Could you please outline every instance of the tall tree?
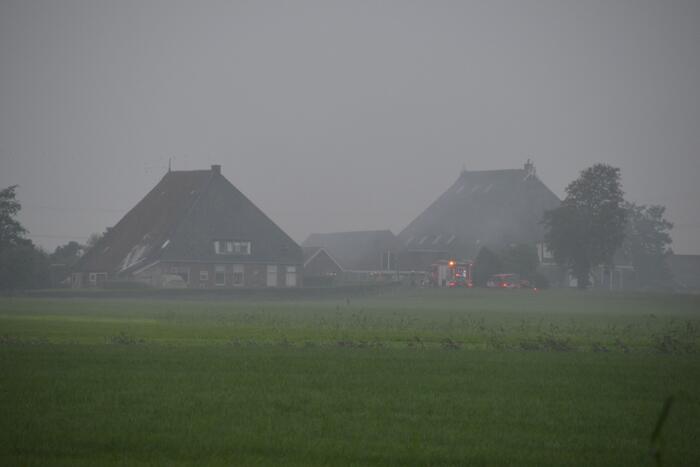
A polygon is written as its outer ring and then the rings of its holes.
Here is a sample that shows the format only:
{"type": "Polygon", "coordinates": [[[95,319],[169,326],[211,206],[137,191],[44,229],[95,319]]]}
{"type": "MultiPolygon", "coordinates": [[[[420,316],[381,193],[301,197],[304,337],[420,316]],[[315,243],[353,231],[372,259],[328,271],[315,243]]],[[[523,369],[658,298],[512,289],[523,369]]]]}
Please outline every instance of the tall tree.
{"type": "Polygon", "coordinates": [[[627,222],[622,250],[625,256],[632,264],[636,272],[638,284],[642,286],[653,286],[658,285],[671,278],[671,274],[666,263],[666,257],[672,253],[670,246],[672,242],[670,234],[673,224],[664,217],[666,207],[655,205],[648,206],[626,203],[625,208],[627,212],[627,222]]]}
{"type": "Polygon", "coordinates": [[[513,273],[517,273],[523,278],[529,278],[536,270],[539,265],[539,259],[537,251],[533,245],[521,244],[514,244],[504,249],[500,254],[503,264],[503,272],[513,273]]]}
{"type": "Polygon", "coordinates": [[[18,289],[38,287],[46,287],[49,283],[49,266],[48,255],[40,249],[36,247],[30,239],[25,238],[26,230],[16,218],[22,206],[16,199],[16,185],[0,190],[0,290],[11,291],[18,289]]]}
{"type": "Polygon", "coordinates": [[[32,242],[24,237],[26,231],[16,218],[22,206],[16,199],[16,185],[0,190],[0,290],[13,290],[21,287],[28,282],[32,274],[34,259],[32,242]]]}
{"type": "Polygon", "coordinates": [[[606,164],[597,164],[582,171],[579,178],[570,183],[566,188],[567,195],[560,207],[545,212],[543,222],[546,228],[545,241],[558,263],[568,268],[576,278],[579,288],[586,288],[591,284],[589,279],[591,268],[600,264],[611,265],[614,254],[622,244],[625,232],[626,221],[620,169],[606,164]]]}
{"type": "Polygon", "coordinates": [[[474,284],[478,286],[485,287],[488,279],[493,275],[501,272],[502,263],[501,260],[496,253],[486,247],[482,247],[479,252],[475,260],[473,275],[474,277],[474,284]]]}
{"type": "Polygon", "coordinates": [[[22,225],[15,218],[21,209],[21,205],[16,199],[16,192],[17,184],[0,190],[0,248],[2,248],[15,243],[22,238],[26,231],[22,225]]]}

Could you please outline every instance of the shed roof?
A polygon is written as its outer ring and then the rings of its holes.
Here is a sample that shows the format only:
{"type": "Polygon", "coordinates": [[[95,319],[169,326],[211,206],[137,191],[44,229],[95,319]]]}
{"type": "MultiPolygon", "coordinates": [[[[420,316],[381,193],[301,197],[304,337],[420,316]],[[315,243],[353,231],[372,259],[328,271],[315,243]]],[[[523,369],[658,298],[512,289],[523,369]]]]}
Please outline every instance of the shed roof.
{"type": "Polygon", "coordinates": [[[366,271],[382,270],[382,255],[390,251],[395,252],[398,247],[395,236],[390,230],[374,230],[370,231],[360,231],[325,233],[313,233],[302,243],[302,247],[321,247],[345,270],[366,271]]]}

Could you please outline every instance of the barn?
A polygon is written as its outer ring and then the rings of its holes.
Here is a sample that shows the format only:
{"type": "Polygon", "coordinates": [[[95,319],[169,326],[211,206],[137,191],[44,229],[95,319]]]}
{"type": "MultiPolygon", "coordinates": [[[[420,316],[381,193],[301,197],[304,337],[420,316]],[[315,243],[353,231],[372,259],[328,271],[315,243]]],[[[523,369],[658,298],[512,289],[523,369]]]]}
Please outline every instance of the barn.
{"type": "Polygon", "coordinates": [[[481,247],[486,245],[496,248],[512,244],[522,243],[535,245],[543,240],[544,228],[540,222],[545,211],[559,206],[561,200],[537,177],[534,166],[529,160],[522,169],[471,171],[463,170],[455,182],[436,200],[407,226],[398,236],[402,248],[401,261],[403,269],[423,269],[436,260],[451,258],[473,259],[481,247]]]}
{"type": "MultiPolygon", "coordinates": [[[[367,231],[359,231],[324,233],[311,233],[301,245],[309,251],[313,248],[324,250],[342,270],[342,278],[335,283],[355,283],[394,280],[398,266],[397,257],[399,246],[395,235],[389,230],[371,230],[367,231]]],[[[306,269],[310,271],[317,261],[309,262],[306,269]]]]}
{"type": "Polygon", "coordinates": [[[343,280],[344,271],[342,267],[324,248],[318,247],[302,247],[304,257],[303,272],[304,282],[305,286],[331,286],[340,284],[343,280]]]}
{"type": "Polygon", "coordinates": [[[280,228],[222,175],[220,165],[212,165],[210,170],[168,171],[156,186],[113,227],[83,256],[73,269],[72,282],[73,287],[99,287],[110,281],[132,281],[155,287],[204,288],[262,287],[299,287],[302,282],[302,252],[300,247],[280,228]]]}

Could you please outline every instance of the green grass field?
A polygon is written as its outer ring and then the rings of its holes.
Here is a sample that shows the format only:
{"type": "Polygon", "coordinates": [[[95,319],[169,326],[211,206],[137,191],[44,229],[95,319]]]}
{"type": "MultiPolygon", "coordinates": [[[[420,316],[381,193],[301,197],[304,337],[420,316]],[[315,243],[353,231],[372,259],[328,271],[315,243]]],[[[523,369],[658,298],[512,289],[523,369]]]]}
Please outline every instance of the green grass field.
{"type": "Polygon", "coordinates": [[[700,457],[700,296],[582,293],[575,291],[530,291],[424,290],[392,292],[381,296],[301,301],[196,300],[1,299],[0,309],[0,465],[653,465],[650,438],[665,399],[673,394],[674,403],[662,431],[663,465],[699,465],[700,457]]]}

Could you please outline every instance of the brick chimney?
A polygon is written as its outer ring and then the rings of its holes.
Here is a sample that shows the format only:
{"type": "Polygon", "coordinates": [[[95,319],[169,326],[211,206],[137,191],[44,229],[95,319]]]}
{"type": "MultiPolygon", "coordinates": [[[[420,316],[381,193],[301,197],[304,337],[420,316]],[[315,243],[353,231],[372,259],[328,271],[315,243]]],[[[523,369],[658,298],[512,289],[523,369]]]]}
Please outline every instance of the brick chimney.
{"type": "Polygon", "coordinates": [[[221,174],[221,165],[211,165],[211,171],[216,174],[221,174]]]}

